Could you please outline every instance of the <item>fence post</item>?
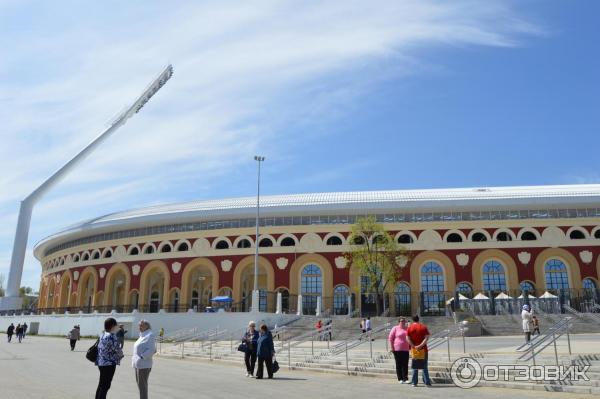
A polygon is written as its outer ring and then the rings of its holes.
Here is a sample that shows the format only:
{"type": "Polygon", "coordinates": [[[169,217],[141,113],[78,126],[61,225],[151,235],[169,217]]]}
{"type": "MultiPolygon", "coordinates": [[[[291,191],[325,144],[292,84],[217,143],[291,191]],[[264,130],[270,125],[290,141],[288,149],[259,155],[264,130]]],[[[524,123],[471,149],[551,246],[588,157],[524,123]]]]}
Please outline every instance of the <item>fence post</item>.
{"type": "Polygon", "coordinates": [[[569,354],[571,357],[572,353],[571,348],[570,334],[569,329],[570,331],[570,319],[567,323],[566,329],[566,333],[567,337],[568,347],[569,354]]]}
{"type": "Polygon", "coordinates": [[[451,361],[450,348],[450,336],[449,334],[446,338],[447,342],[447,349],[448,359],[449,363],[451,361]]]}
{"type": "Polygon", "coordinates": [[[313,357],[314,355],[314,335],[315,334],[311,335],[311,353],[313,357]]]}
{"type": "Polygon", "coordinates": [[[372,337],[372,333],[370,330],[368,336],[370,347],[370,358],[373,359],[373,349],[372,344],[373,342],[372,337]]]}
{"type": "Polygon", "coordinates": [[[291,369],[291,337],[290,340],[288,342],[288,369],[291,369]]]}
{"type": "Polygon", "coordinates": [[[555,357],[557,368],[559,365],[557,349],[556,340],[556,336],[554,332],[553,333],[553,342],[555,357]]]}
{"type": "Polygon", "coordinates": [[[183,360],[184,356],[184,345],[185,341],[182,341],[182,348],[181,357],[183,360]]]}
{"type": "Polygon", "coordinates": [[[212,361],[212,341],[209,341],[209,360],[212,361]]]}
{"type": "Polygon", "coordinates": [[[349,371],[348,351],[348,344],[346,339],[345,344],[345,359],[346,363],[347,373],[350,374],[349,371]]]}

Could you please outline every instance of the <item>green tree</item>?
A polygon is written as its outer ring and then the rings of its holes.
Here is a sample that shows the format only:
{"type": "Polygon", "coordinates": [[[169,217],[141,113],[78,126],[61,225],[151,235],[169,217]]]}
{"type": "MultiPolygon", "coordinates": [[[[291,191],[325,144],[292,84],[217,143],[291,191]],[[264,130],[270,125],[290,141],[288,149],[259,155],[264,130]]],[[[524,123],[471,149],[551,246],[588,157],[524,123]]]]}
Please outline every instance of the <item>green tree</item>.
{"type": "Polygon", "coordinates": [[[351,229],[351,233],[348,240],[352,248],[345,255],[350,264],[350,268],[354,268],[360,275],[368,278],[368,293],[375,295],[377,315],[382,314],[382,300],[387,287],[391,284],[395,284],[403,272],[401,265],[405,265],[410,257],[410,253],[402,246],[397,243],[392,235],[384,229],[383,225],[377,223],[375,217],[366,217],[358,219],[351,229]]]}

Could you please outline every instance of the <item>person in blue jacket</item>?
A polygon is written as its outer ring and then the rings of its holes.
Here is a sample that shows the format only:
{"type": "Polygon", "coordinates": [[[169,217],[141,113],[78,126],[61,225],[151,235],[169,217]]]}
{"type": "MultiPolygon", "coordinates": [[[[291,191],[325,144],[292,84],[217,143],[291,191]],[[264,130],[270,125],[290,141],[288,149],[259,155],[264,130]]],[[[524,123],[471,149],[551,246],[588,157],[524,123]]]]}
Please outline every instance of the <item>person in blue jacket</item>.
{"type": "Polygon", "coordinates": [[[246,344],[246,349],[244,359],[247,372],[245,377],[253,377],[257,356],[257,350],[259,335],[258,331],[256,329],[256,325],[253,321],[249,321],[248,328],[242,338],[242,342],[246,344]]]}
{"type": "Polygon", "coordinates": [[[257,346],[258,367],[256,377],[256,379],[263,379],[263,365],[266,365],[267,372],[269,380],[273,378],[273,357],[275,353],[274,345],[272,335],[265,324],[260,325],[260,335],[258,339],[257,346]]]}

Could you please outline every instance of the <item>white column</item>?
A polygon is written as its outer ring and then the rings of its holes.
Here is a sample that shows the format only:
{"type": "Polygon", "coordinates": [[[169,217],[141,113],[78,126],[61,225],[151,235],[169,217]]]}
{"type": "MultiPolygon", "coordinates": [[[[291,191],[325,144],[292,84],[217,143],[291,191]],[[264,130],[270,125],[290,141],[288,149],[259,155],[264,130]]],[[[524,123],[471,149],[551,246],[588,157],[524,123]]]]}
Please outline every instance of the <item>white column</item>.
{"type": "Polygon", "coordinates": [[[302,295],[300,294],[298,295],[297,306],[297,315],[302,315],[302,295]]]}
{"type": "Polygon", "coordinates": [[[352,306],[352,299],[351,295],[348,295],[347,298],[348,316],[352,316],[353,311],[352,306]]]}
{"type": "Polygon", "coordinates": [[[282,293],[278,291],[277,295],[276,310],[276,314],[282,314],[282,293]]]}
{"type": "Polygon", "coordinates": [[[319,297],[317,297],[316,314],[316,316],[320,316],[321,314],[322,303],[322,299],[320,295],[319,297]]]}
{"type": "Polygon", "coordinates": [[[259,304],[260,298],[260,294],[259,290],[253,290],[252,293],[252,297],[251,312],[259,312],[260,310],[260,302],[259,304]]]}

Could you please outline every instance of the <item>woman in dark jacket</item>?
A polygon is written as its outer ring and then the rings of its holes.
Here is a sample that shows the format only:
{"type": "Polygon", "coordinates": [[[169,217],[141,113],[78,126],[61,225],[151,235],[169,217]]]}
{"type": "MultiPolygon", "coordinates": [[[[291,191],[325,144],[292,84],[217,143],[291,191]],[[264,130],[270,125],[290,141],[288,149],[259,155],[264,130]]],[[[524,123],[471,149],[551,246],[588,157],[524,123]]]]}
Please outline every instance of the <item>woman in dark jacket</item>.
{"type": "Polygon", "coordinates": [[[248,329],[242,338],[242,342],[246,344],[246,349],[244,359],[247,371],[246,377],[253,377],[257,356],[257,350],[259,335],[255,324],[252,320],[248,325],[248,329]]]}
{"type": "Polygon", "coordinates": [[[260,335],[258,339],[257,351],[258,363],[258,368],[257,372],[256,379],[263,379],[263,365],[266,365],[269,380],[273,378],[273,356],[275,353],[273,340],[272,335],[265,324],[260,325],[260,335]]]}

